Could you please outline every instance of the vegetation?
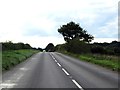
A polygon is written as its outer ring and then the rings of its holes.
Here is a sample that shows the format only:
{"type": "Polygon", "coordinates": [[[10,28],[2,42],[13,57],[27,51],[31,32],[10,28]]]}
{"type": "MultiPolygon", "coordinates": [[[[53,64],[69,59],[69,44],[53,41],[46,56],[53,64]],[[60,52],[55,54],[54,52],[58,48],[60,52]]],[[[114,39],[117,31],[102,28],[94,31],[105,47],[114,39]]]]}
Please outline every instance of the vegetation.
{"type": "Polygon", "coordinates": [[[8,70],[9,69],[17,64],[18,64],[26,59],[35,53],[39,51],[35,50],[23,49],[25,50],[15,50],[3,51],[2,54],[2,70],[5,71],[3,70],[8,70]]]}
{"type": "Polygon", "coordinates": [[[76,54],[64,51],[62,51],[60,52],[70,56],[77,58],[80,60],[85,61],[99,65],[110,69],[114,71],[120,71],[120,62],[118,60],[119,57],[118,56],[108,55],[94,54],[76,54]]]}
{"type": "Polygon", "coordinates": [[[92,39],[93,41],[93,36],[89,34],[88,34],[86,30],[82,30],[84,29],[80,27],[79,24],[75,24],[75,22],[71,22],[67,23],[67,25],[61,25],[63,26],[59,28],[58,31],[59,33],[63,35],[65,41],[69,42],[70,41],[76,38],[78,38],[80,41],[91,42],[92,39]]]}
{"type": "Polygon", "coordinates": [[[88,43],[93,40],[93,36],[89,34],[86,33],[88,32],[84,30],[78,25],[80,24],[76,24],[73,22],[69,22],[71,23],[67,23],[67,25],[61,25],[63,26],[59,28],[58,31],[60,33],[63,35],[64,39],[67,42],[64,44],[56,45],[55,50],[69,55],[72,56],[79,58],[81,60],[87,61],[92,63],[100,65],[105,67],[110,68],[114,70],[119,70],[120,72],[120,60],[119,62],[118,58],[120,55],[120,42],[114,41],[110,43],[96,43],[98,42],[94,43],[88,43]]]}
{"type": "Polygon", "coordinates": [[[91,44],[91,52],[94,53],[104,54],[111,55],[115,55],[119,56],[120,54],[120,47],[119,49],[120,45],[120,42],[114,41],[110,42],[112,43],[105,43],[107,42],[103,43],[95,43],[91,44]]]}
{"type": "Polygon", "coordinates": [[[53,43],[49,43],[46,47],[45,49],[47,52],[51,52],[55,51],[53,43]]]}
{"type": "Polygon", "coordinates": [[[17,43],[13,43],[10,41],[6,42],[2,42],[2,49],[3,51],[8,50],[13,50],[26,49],[32,49],[32,48],[29,44],[25,44],[21,42],[17,43]]]}
{"type": "Polygon", "coordinates": [[[17,64],[18,64],[23,61],[25,60],[32,55],[38,52],[39,51],[41,51],[41,48],[35,49],[37,48],[32,48],[29,44],[25,44],[21,42],[19,43],[13,43],[10,41],[8,42],[2,42],[2,60],[0,60],[0,64],[2,64],[2,70],[5,71],[3,70],[8,70],[9,69],[17,64]]]}

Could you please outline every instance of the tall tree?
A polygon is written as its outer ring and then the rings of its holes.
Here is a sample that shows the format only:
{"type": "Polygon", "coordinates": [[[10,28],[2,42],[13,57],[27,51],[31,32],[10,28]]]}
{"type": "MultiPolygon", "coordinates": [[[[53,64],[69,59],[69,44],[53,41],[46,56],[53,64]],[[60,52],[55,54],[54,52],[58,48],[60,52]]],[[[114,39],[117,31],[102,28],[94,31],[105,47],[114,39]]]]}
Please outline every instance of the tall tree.
{"type": "Polygon", "coordinates": [[[53,43],[49,43],[46,47],[45,49],[47,52],[52,51],[54,51],[54,47],[53,43]]]}
{"type": "Polygon", "coordinates": [[[92,35],[88,34],[86,30],[82,30],[84,29],[80,27],[79,24],[75,24],[77,23],[70,21],[72,22],[67,23],[66,25],[62,25],[58,30],[59,33],[63,35],[65,41],[68,42],[76,38],[77,38],[81,41],[90,42],[92,41],[94,37],[92,35]]]}

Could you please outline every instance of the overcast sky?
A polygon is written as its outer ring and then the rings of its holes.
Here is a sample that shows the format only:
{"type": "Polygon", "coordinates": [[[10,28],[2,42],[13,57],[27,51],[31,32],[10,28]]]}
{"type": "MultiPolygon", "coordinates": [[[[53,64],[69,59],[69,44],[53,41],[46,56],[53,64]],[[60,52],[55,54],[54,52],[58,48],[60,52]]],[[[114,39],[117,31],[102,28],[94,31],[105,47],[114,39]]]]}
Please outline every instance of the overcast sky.
{"type": "Polygon", "coordinates": [[[88,33],[93,35],[96,39],[92,42],[110,42],[113,40],[117,40],[118,36],[118,1],[120,0],[0,0],[0,42],[6,41],[19,42],[29,43],[31,46],[45,48],[48,43],[59,44],[64,43],[64,40],[62,36],[57,31],[58,28],[62,25],[67,23],[71,21],[74,21],[75,23],[79,23],[81,27],[88,31],[88,33]]]}

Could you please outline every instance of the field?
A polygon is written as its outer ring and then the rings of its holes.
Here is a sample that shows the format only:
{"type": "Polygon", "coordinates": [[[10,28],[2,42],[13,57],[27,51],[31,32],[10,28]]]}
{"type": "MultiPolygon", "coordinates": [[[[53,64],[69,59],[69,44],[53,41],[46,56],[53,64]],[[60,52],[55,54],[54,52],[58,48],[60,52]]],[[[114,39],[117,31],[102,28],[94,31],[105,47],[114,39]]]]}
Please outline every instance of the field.
{"type": "Polygon", "coordinates": [[[120,64],[119,57],[118,56],[108,55],[93,54],[76,54],[65,52],[63,53],[74,57],[80,59],[80,60],[85,61],[99,65],[110,69],[114,71],[120,71],[120,64]]]}
{"type": "Polygon", "coordinates": [[[32,55],[38,52],[37,50],[30,50],[27,49],[23,50],[15,50],[3,51],[2,54],[2,68],[3,72],[5,70],[7,70],[16,65],[25,60],[32,55]]]}

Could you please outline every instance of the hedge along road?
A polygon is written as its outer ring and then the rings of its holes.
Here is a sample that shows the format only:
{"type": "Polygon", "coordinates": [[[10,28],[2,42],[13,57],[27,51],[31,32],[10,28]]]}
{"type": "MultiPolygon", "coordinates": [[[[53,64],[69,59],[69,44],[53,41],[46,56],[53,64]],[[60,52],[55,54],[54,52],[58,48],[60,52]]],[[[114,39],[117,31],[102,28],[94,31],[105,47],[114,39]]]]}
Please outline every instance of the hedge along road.
{"type": "Polygon", "coordinates": [[[83,90],[83,89],[90,88],[118,88],[118,75],[117,73],[103,68],[96,65],[90,64],[86,62],[80,61],[71,57],[55,52],[42,52],[35,54],[35,55],[23,62],[12,69],[2,74],[4,75],[2,76],[3,80],[2,82],[3,82],[0,87],[5,88],[75,88],[83,90]]]}

